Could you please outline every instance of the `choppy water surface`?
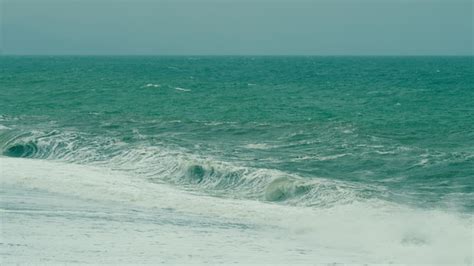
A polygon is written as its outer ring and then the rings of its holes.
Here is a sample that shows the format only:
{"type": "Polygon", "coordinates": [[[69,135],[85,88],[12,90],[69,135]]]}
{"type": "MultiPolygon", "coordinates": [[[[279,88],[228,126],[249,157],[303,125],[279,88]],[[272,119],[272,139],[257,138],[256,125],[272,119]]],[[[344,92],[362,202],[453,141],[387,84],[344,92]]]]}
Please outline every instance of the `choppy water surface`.
{"type": "MultiPolygon", "coordinates": [[[[3,259],[8,262],[101,262],[175,262],[272,262],[267,254],[274,254],[275,262],[331,262],[472,263],[472,216],[474,209],[474,79],[473,57],[0,57],[0,131],[2,198],[3,259]],[[47,240],[66,241],[54,235],[55,230],[67,232],[77,237],[70,240],[75,249],[62,246],[64,258],[51,259],[48,252],[37,252],[34,247],[47,240]],[[109,243],[103,240],[115,236],[146,238],[146,249],[137,244],[130,247],[116,239],[109,243]],[[85,233],[101,244],[94,252],[81,249],[85,233]],[[154,242],[159,234],[143,235],[140,229],[164,232],[167,241],[154,242]],[[37,240],[21,241],[23,235],[35,235],[37,240]],[[115,225],[115,234],[105,228],[108,222],[115,225]],[[18,258],[26,251],[31,261],[18,258]],[[30,228],[33,224],[42,229],[40,234],[30,228]],[[64,225],[59,227],[49,226],[52,221],[64,225]],[[201,251],[197,252],[193,243],[199,243],[201,251]]],[[[50,253],[59,248],[51,244],[50,253]]]]}

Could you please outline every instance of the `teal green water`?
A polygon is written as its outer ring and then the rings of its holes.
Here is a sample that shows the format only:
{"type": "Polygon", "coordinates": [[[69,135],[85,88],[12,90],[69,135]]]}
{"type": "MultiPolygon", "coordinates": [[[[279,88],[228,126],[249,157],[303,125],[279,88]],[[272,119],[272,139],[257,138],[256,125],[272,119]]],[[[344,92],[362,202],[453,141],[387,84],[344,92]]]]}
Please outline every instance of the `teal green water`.
{"type": "Polygon", "coordinates": [[[115,170],[129,172],[152,183],[166,183],[181,189],[221,197],[241,198],[290,204],[321,207],[358,201],[379,200],[426,208],[455,208],[470,212],[474,210],[474,78],[473,57],[0,57],[0,145],[3,156],[66,161],[81,164],[105,166],[115,170]]]}

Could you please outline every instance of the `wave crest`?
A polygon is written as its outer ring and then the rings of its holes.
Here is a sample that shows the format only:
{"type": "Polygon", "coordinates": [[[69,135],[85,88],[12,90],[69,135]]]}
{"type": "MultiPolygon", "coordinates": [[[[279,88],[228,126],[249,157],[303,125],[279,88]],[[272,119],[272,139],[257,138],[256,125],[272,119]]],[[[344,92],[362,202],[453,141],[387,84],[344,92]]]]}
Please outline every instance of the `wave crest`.
{"type": "Polygon", "coordinates": [[[384,190],[379,187],[359,184],[316,177],[307,178],[275,169],[255,168],[223,161],[204,155],[191,153],[187,150],[151,144],[143,141],[133,144],[125,143],[115,138],[92,137],[73,132],[42,132],[37,131],[26,134],[14,136],[1,135],[3,155],[13,157],[21,157],[58,160],[81,164],[89,164],[131,173],[135,176],[148,180],[153,183],[166,183],[175,185],[187,190],[201,191],[211,195],[235,198],[243,198],[274,202],[283,202],[294,205],[329,206],[336,204],[342,204],[365,199],[368,192],[372,196],[376,194],[383,194],[384,190]]]}

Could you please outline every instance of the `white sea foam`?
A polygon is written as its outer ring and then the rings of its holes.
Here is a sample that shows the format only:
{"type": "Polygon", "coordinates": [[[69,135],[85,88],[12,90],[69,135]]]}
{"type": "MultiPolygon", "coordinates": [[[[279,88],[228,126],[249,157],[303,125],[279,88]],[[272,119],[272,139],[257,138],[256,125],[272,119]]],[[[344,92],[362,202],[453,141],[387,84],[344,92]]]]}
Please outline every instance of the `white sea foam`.
{"type": "Polygon", "coordinates": [[[350,154],[343,153],[341,154],[329,155],[323,156],[323,155],[305,156],[300,157],[293,159],[294,161],[311,160],[324,161],[333,160],[350,155],[350,154]]]}
{"type": "Polygon", "coordinates": [[[428,164],[429,163],[429,159],[425,158],[421,159],[417,164],[414,165],[423,166],[424,166],[428,164]]]}
{"type": "Polygon", "coordinates": [[[248,149],[258,149],[265,150],[273,148],[273,146],[265,143],[250,143],[243,146],[248,149]]]}
{"type": "Polygon", "coordinates": [[[5,130],[12,129],[8,127],[0,124],[0,130],[5,130]]]}
{"type": "Polygon", "coordinates": [[[175,90],[187,92],[192,91],[190,89],[180,88],[182,87],[175,87],[175,90]]]}
{"type": "Polygon", "coordinates": [[[212,126],[227,125],[234,125],[238,124],[237,122],[229,121],[198,121],[196,122],[201,122],[208,126],[212,126]]]}
{"type": "Polygon", "coordinates": [[[124,172],[105,168],[33,159],[25,159],[0,157],[2,198],[2,262],[7,263],[176,263],[216,263],[225,264],[234,262],[251,263],[341,263],[472,264],[473,221],[471,216],[436,210],[419,210],[375,200],[350,204],[337,205],[327,208],[296,207],[245,200],[224,199],[180,191],[168,185],[152,183],[124,172]]]}
{"type": "Polygon", "coordinates": [[[149,83],[144,86],[145,87],[154,87],[157,88],[162,86],[159,84],[155,84],[149,83]]]}

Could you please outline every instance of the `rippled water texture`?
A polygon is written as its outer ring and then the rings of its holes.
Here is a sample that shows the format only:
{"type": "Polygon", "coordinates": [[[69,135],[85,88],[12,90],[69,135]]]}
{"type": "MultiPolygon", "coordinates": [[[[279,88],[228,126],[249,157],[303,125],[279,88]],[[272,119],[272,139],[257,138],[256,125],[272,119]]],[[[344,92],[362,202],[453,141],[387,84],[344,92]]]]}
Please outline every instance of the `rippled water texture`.
{"type": "MultiPolygon", "coordinates": [[[[191,235],[197,234],[202,223],[207,223],[216,245],[230,236],[243,235],[242,243],[252,242],[252,235],[270,241],[250,250],[255,261],[272,262],[259,256],[274,243],[280,243],[277,250],[292,262],[313,262],[310,258],[323,258],[320,262],[439,262],[472,263],[472,216],[474,209],[474,70],[473,57],[27,57],[0,57],[0,144],[3,191],[2,209],[5,216],[1,223],[9,228],[19,219],[27,225],[33,222],[20,215],[20,203],[25,193],[44,203],[44,209],[55,209],[54,204],[43,198],[58,197],[70,203],[69,210],[105,208],[125,219],[135,207],[142,216],[141,226],[156,218],[149,212],[162,208],[158,220],[185,220],[191,235]],[[275,239],[294,233],[305,237],[279,242],[275,239]],[[233,233],[221,233],[214,224],[223,224],[233,233]],[[201,206],[185,207],[183,202],[204,202],[201,206]],[[232,222],[237,220],[242,224],[237,230],[232,222]],[[171,208],[185,214],[169,214],[171,208]],[[276,233],[269,228],[279,228],[285,233],[276,233]],[[449,249],[457,245],[457,253],[449,249]],[[121,202],[120,209],[112,202],[121,202]]],[[[217,259],[203,251],[199,261],[227,263],[238,260],[240,256],[217,259]]],[[[160,249],[166,262],[185,262],[182,255],[192,253],[189,249],[174,257],[160,249]]],[[[8,246],[6,241],[11,263],[21,246],[8,246]]],[[[203,248],[211,253],[212,245],[204,241],[203,248]]],[[[16,235],[3,233],[8,238],[16,244],[16,235]]],[[[96,217],[99,221],[108,215],[102,214],[96,217]]],[[[179,239],[168,231],[170,239],[179,239]]],[[[110,264],[121,261],[104,260],[110,264]]],[[[79,237],[85,232],[74,231],[79,237]]],[[[158,262],[152,259],[141,262],[158,262]]]]}

